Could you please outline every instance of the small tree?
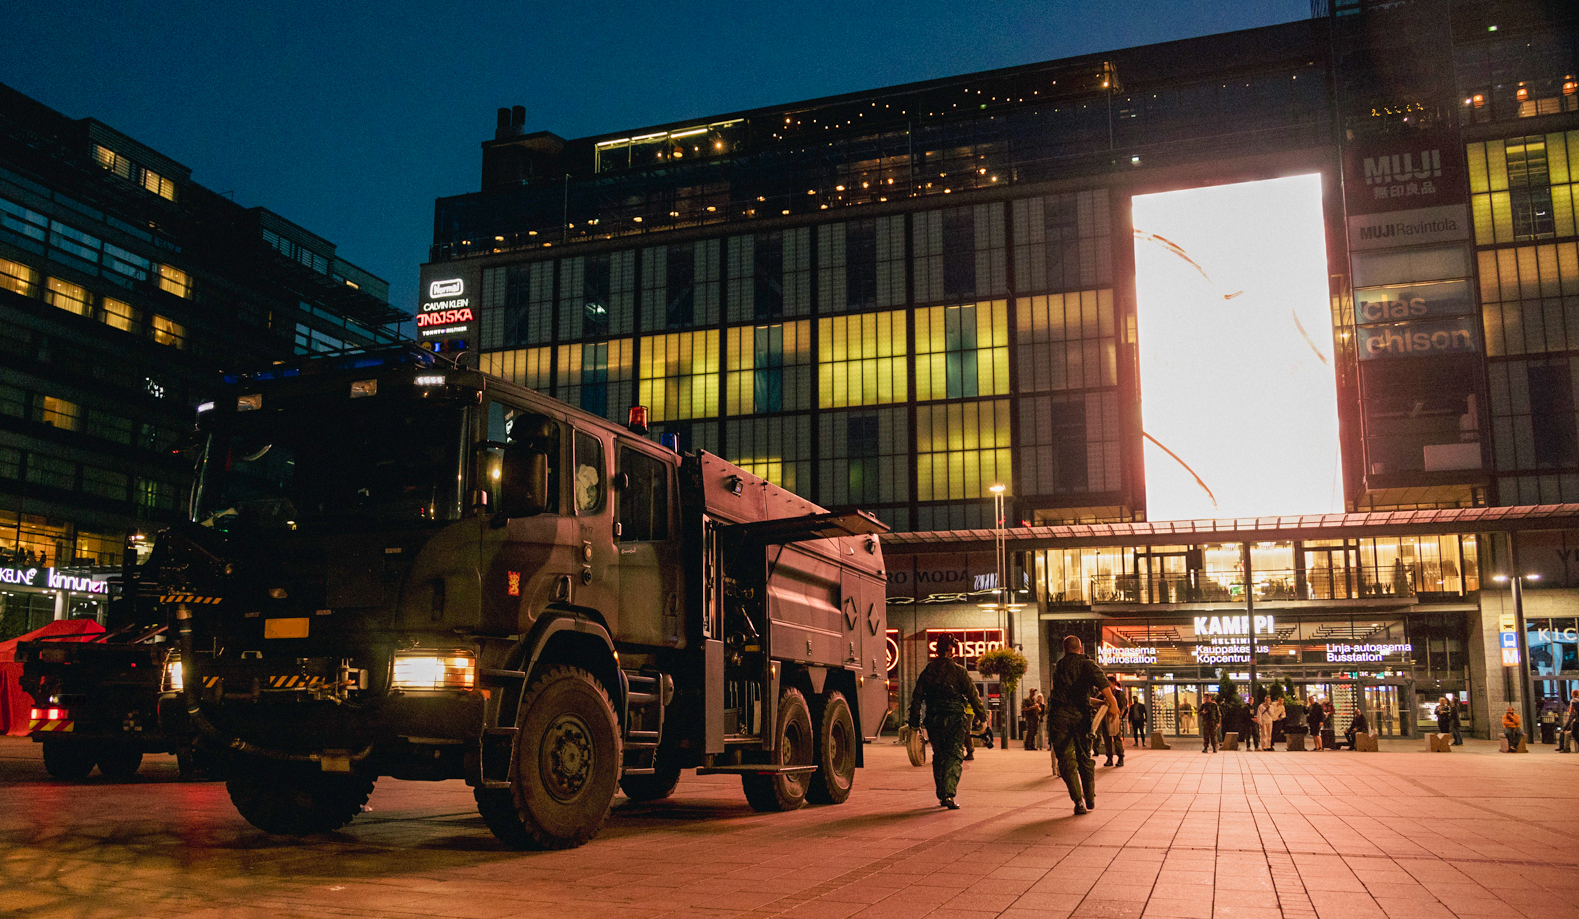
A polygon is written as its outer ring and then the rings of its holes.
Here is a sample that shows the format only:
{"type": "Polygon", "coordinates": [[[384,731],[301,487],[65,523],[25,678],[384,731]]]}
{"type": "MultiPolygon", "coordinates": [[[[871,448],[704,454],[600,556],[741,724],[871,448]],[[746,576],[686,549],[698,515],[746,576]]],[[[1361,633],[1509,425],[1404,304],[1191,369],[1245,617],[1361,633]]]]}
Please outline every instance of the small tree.
{"type": "Polygon", "coordinates": [[[1218,698],[1219,704],[1228,707],[1234,707],[1240,705],[1242,701],[1239,696],[1236,685],[1227,670],[1224,668],[1219,670],[1218,679],[1219,689],[1218,698]]]}
{"type": "Polygon", "coordinates": [[[996,677],[1000,683],[1001,710],[1003,714],[1001,729],[1002,742],[1006,749],[1008,742],[1008,721],[1012,713],[1012,702],[1019,682],[1028,670],[1028,661],[1018,650],[1008,647],[989,650],[977,660],[975,670],[985,676],[996,677]]]}

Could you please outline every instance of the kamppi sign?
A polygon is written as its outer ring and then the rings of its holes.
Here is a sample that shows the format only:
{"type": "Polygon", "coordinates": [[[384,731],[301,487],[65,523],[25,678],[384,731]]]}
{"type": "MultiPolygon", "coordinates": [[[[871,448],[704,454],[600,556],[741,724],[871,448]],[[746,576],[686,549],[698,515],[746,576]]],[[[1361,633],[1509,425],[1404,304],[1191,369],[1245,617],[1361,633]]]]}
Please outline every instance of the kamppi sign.
{"type": "Polygon", "coordinates": [[[456,273],[453,266],[436,266],[431,270],[425,268],[422,274],[422,297],[415,317],[419,336],[423,339],[444,339],[470,334],[476,319],[475,295],[476,291],[475,274],[469,271],[456,273]]]}

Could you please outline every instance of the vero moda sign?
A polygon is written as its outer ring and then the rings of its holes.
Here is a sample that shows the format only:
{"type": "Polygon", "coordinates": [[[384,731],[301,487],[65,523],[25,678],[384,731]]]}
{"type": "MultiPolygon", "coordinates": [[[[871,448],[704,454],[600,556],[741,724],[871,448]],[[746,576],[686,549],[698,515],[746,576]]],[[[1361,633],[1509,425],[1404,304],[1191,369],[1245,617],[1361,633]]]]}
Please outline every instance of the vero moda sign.
{"type": "Polygon", "coordinates": [[[1350,250],[1380,249],[1466,240],[1470,237],[1467,172],[1463,148],[1454,131],[1424,131],[1404,135],[1357,141],[1346,146],[1344,156],[1344,183],[1350,250]]]}

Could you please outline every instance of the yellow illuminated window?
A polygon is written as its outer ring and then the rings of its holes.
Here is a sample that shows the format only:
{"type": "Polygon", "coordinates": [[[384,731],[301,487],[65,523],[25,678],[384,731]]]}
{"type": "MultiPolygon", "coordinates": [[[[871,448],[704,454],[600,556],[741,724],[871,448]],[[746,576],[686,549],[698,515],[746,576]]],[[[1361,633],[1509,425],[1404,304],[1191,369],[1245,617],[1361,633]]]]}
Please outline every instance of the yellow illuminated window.
{"type": "Polygon", "coordinates": [[[139,323],[137,310],[125,302],[106,297],[102,301],[102,318],[106,325],[125,331],[136,332],[139,323]]]}
{"type": "Polygon", "coordinates": [[[810,407],[812,364],[810,340],[811,323],[804,320],[779,324],[741,327],[727,330],[726,413],[732,416],[758,413],[805,409],[810,407]]]}
{"type": "Polygon", "coordinates": [[[168,265],[158,265],[160,289],[184,298],[189,297],[191,289],[190,280],[186,272],[168,265]]]}
{"type": "Polygon", "coordinates": [[[1499,356],[1579,349],[1579,244],[1566,242],[1478,252],[1480,295],[1485,326],[1487,355],[1499,356]]]}
{"type": "Polygon", "coordinates": [[[96,161],[104,168],[124,178],[130,179],[132,175],[133,165],[130,160],[101,145],[95,145],[94,152],[96,161]]]}
{"type": "Polygon", "coordinates": [[[631,404],[634,372],[630,338],[602,342],[559,346],[558,353],[557,397],[594,414],[618,421],[624,422],[631,404]]]}
{"type": "Polygon", "coordinates": [[[726,459],[780,486],[810,498],[811,476],[811,420],[809,414],[751,418],[728,422],[729,442],[732,452],[726,459]]]}
{"type": "Polygon", "coordinates": [[[50,396],[43,396],[38,408],[40,421],[55,427],[66,430],[77,430],[80,424],[81,408],[76,403],[50,396]]]}
{"type": "Polygon", "coordinates": [[[486,373],[503,378],[535,390],[548,392],[552,381],[550,366],[552,348],[542,347],[506,351],[484,352],[479,359],[479,369],[486,373]]]}
{"type": "Polygon", "coordinates": [[[1468,144],[1467,150],[1475,240],[1478,246],[1545,238],[1572,236],[1576,233],[1574,178],[1579,174],[1579,130],[1468,144]]]}
{"type": "Polygon", "coordinates": [[[32,268],[22,263],[0,258],[0,288],[30,297],[37,293],[38,273],[32,268]]]}
{"type": "Polygon", "coordinates": [[[989,494],[988,488],[995,483],[1009,484],[1011,471],[1010,426],[1010,401],[1004,399],[975,402],[951,403],[918,406],[916,435],[918,499],[922,501],[981,498],[989,494]]]}
{"type": "Polygon", "coordinates": [[[918,400],[925,400],[1007,394],[1009,390],[1007,338],[1008,334],[1007,301],[996,300],[972,304],[916,309],[916,388],[918,400]]]}
{"type": "Polygon", "coordinates": [[[819,405],[824,408],[882,404],[907,401],[908,397],[906,325],[904,311],[885,312],[832,317],[819,320],[819,405]]]}
{"type": "Polygon", "coordinates": [[[1017,298],[1016,303],[1017,346],[1020,371],[1019,388],[1023,391],[1086,389],[1116,385],[1116,343],[1112,290],[1102,289],[1017,298]]]}
{"type": "Polygon", "coordinates": [[[720,374],[718,347],[720,334],[716,331],[698,331],[649,336],[642,340],[638,392],[638,402],[649,407],[651,420],[658,421],[711,417],[718,415],[720,374]]]}
{"type": "Polygon", "coordinates": [[[149,317],[153,340],[157,343],[172,346],[183,351],[186,347],[186,335],[184,326],[165,317],[156,314],[149,317]]]}
{"type": "Polygon", "coordinates": [[[90,309],[86,290],[80,286],[52,277],[47,280],[46,300],[52,305],[79,315],[87,315],[90,309]]]}

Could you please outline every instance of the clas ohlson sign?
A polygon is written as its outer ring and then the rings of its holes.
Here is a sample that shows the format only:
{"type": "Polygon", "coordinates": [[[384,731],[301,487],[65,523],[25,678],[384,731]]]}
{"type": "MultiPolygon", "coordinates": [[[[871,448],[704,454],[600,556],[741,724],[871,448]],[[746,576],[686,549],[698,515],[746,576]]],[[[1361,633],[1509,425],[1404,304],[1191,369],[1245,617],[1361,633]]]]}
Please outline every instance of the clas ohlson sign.
{"type": "Polygon", "coordinates": [[[1363,360],[1379,358],[1475,352],[1480,349],[1480,327],[1468,281],[1448,281],[1356,290],[1357,355],[1363,360]]]}

